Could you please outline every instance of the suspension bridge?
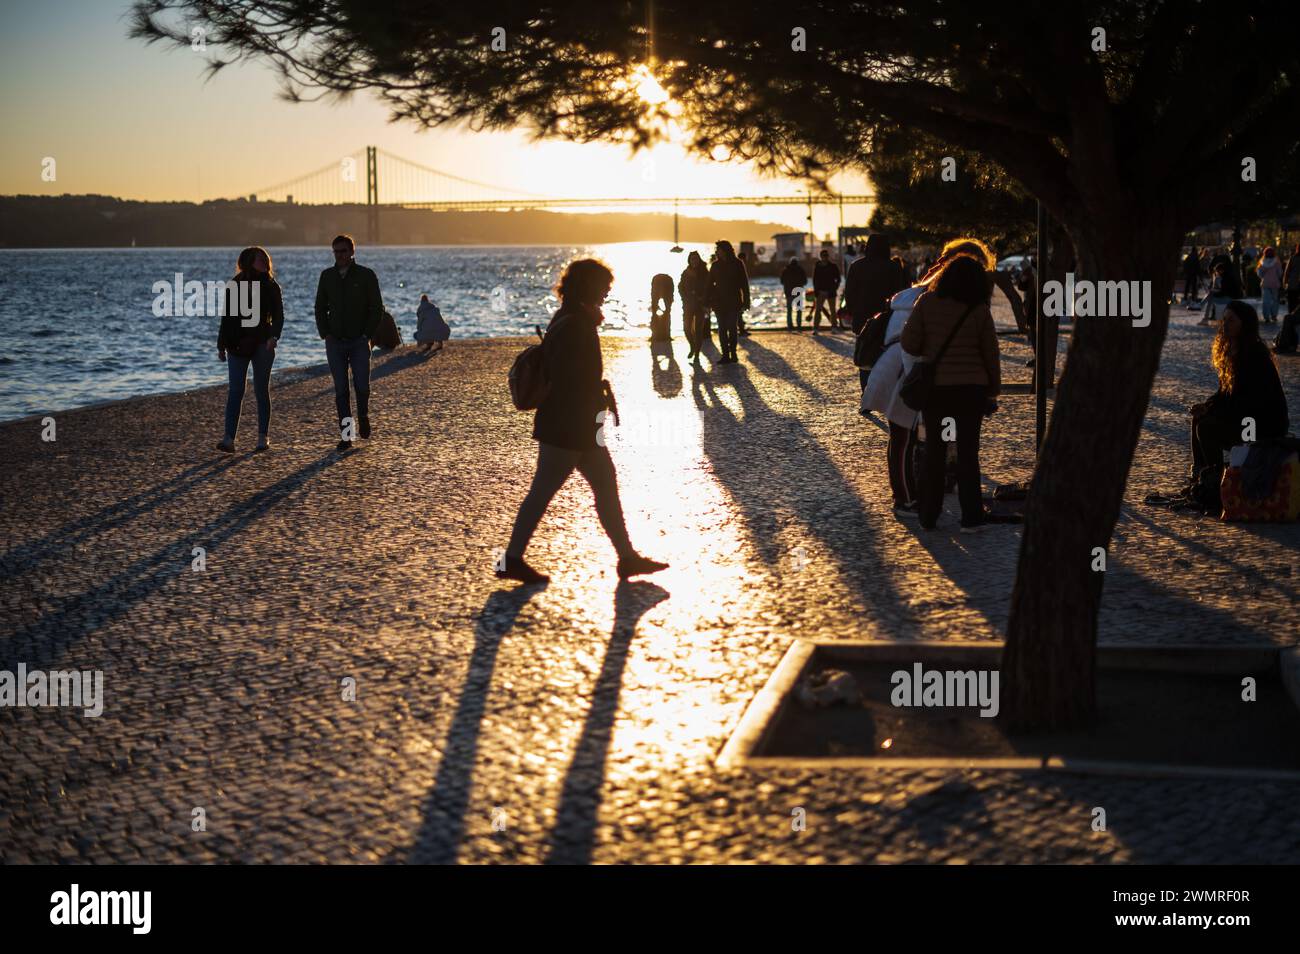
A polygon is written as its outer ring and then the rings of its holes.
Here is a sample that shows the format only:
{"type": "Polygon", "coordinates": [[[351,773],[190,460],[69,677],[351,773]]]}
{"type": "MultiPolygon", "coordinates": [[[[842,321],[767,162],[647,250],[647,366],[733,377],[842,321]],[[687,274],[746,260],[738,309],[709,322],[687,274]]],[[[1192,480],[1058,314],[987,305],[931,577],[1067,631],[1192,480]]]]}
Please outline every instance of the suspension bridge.
{"type": "Polygon", "coordinates": [[[309,205],[366,205],[370,243],[378,241],[380,209],[411,209],[437,211],[509,211],[543,209],[633,208],[674,211],[674,242],[677,238],[677,210],[682,207],[795,205],[807,207],[810,224],[813,206],[839,206],[843,221],[843,206],[873,203],[874,196],[808,192],[802,195],[729,196],[719,197],[563,197],[545,196],[479,181],[428,167],[370,145],[310,172],[252,193],[248,198],[252,201],[309,205]]]}

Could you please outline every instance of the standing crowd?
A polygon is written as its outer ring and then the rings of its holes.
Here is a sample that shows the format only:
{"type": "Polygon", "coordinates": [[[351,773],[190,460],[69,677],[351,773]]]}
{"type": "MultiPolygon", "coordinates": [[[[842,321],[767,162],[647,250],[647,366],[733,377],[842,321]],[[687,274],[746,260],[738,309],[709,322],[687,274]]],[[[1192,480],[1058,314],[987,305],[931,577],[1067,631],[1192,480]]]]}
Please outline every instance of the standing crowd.
{"type": "MultiPolygon", "coordinates": [[[[826,317],[828,331],[841,330],[844,320],[855,334],[862,414],[881,414],[888,428],[883,465],[896,514],[930,530],[938,526],[946,484],[955,481],[963,534],[1021,519],[986,509],[981,489],[980,440],[983,420],[996,412],[1002,383],[1000,350],[990,304],[995,290],[1007,296],[1019,329],[1032,339],[1037,318],[1034,263],[1025,261],[1017,281],[999,269],[990,247],[974,237],[953,238],[919,273],[892,252],[887,235],[872,234],[844,275],[824,249],[813,269],[812,334],[826,317]],[[842,282],[845,307],[835,307],[842,282]]],[[[555,290],[560,303],[536,351],[535,403],[518,406],[536,411],[532,435],[539,445],[535,472],[495,572],[502,578],[540,584],[548,578],[524,561],[525,550],[555,494],[576,469],[592,489],[598,518],[616,552],[620,579],[660,571],[668,565],[643,556],[631,544],[624,520],[614,463],[600,435],[607,416],[618,414],[611,385],[604,379],[599,333],[614,274],[599,260],[581,259],[569,263],[555,290]]],[[[1207,469],[1219,468],[1243,417],[1257,421],[1262,442],[1284,439],[1290,422],[1275,362],[1259,335],[1260,318],[1244,298],[1241,275],[1228,256],[1192,250],[1183,260],[1184,302],[1195,305],[1203,264],[1210,279],[1202,322],[1219,321],[1211,358],[1221,386],[1214,396],[1190,409],[1192,482],[1183,494],[1193,496],[1207,469]]],[[[340,452],[374,433],[369,364],[372,344],[390,337],[376,272],[356,262],[352,237],[340,234],[331,244],[335,263],[320,273],[315,300],[315,319],[333,381],[340,452]]],[[[284,324],[283,296],[266,249],[252,246],[240,252],[217,337],[218,356],[229,365],[229,386],[221,451],[233,451],[249,369],[253,370],[260,452],[269,446],[271,368],[284,324]],[[234,305],[250,299],[259,304],[253,315],[240,315],[234,305]],[[239,283],[256,283],[257,295],[242,295],[239,283]]],[[[717,319],[719,364],[734,364],[751,300],[748,268],[729,242],[719,241],[709,264],[692,251],[675,287],[669,275],[656,275],[652,284],[652,341],[667,341],[674,293],[680,298],[689,359],[697,364],[717,319]]],[[[1275,323],[1284,295],[1289,313],[1273,350],[1295,326],[1300,300],[1299,245],[1285,265],[1272,247],[1263,249],[1254,267],[1263,301],[1263,323],[1275,323]]],[[[802,331],[807,272],[792,258],[781,274],[788,330],[802,331]]],[[[416,337],[426,353],[443,346],[450,332],[437,307],[422,295],[416,337]]]]}

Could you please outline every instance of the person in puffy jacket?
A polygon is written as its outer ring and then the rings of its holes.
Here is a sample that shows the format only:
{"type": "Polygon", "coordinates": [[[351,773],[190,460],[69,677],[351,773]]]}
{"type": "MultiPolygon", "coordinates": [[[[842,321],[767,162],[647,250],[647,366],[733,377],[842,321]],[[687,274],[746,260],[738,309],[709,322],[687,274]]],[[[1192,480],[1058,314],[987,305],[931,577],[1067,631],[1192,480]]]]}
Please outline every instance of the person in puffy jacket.
{"type": "Polygon", "coordinates": [[[420,353],[425,353],[441,351],[450,336],[450,329],[437,306],[430,301],[427,294],[422,294],[417,310],[417,329],[413,340],[423,345],[420,353]]]}
{"type": "Polygon", "coordinates": [[[668,565],[641,556],[631,544],[624,521],[613,462],[606,445],[604,431],[609,413],[618,414],[607,382],[603,380],[603,366],[598,329],[604,319],[600,309],[613,283],[613,274],[607,266],[593,258],[570,262],[555,290],[562,304],[551,320],[542,345],[548,392],[536,411],[532,437],[539,442],[538,463],[531,487],[520,506],[507,547],[496,568],[496,577],[530,583],[545,583],[549,579],[523,561],[526,548],[552,498],[576,468],[591,486],[601,524],[617,552],[619,579],[664,570],[668,565]]]}
{"type": "Polygon", "coordinates": [[[965,238],[949,241],[937,259],[933,259],[916,284],[897,293],[889,300],[890,318],[884,338],[884,350],[870,371],[864,386],[861,402],[862,412],[875,411],[884,415],[889,426],[889,438],[887,446],[887,466],[895,514],[911,517],[917,513],[919,488],[913,465],[919,415],[903,401],[899,393],[900,384],[914,364],[915,358],[903,351],[901,344],[902,331],[917,300],[930,289],[947,264],[955,257],[963,254],[973,257],[987,269],[991,267],[992,253],[979,240],[965,238]]]}
{"type": "Polygon", "coordinates": [[[933,385],[922,411],[927,442],[917,510],[922,528],[934,529],[942,507],[946,444],[954,439],[957,446],[958,492],[962,513],[961,532],[974,533],[990,521],[983,508],[980,483],[979,440],[982,418],[994,409],[1001,384],[999,350],[990,305],[992,287],[983,264],[968,255],[956,255],[943,268],[928,291],[916,301],[899,340],[905,353],[935,365],[933,385]]]}
{"type": "Polygon", "coordinates": [[[1261,291],[1263,318],[1264,323],[1276,323],[1279,309],[1280,293],[1282,286],[1283,269],[1275,248],[1270,246],[1263,249],[1260,259],[1255,269],[1259,279],[1261,291]]]}

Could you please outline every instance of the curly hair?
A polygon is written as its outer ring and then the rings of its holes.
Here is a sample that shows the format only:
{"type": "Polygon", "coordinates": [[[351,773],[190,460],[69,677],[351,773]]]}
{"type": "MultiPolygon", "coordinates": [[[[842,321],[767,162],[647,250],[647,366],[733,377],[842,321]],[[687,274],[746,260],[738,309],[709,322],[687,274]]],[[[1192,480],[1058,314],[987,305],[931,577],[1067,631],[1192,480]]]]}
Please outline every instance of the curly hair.
{"type": "Polygon", "coordinates": [[[986,273],[996,268],[996,258],[988,246],[982,241],[973,237],[958,237],[946,243],[932,266],[919,280],[917,283],[933,289],[935,283],[948,264],[957,257],[964,256],[975,260],[986,273]]]}
{"type": "Polygon", "coordinates": [[[1220,388],[1226,394],[1233,393],[1236,382],[1238,358],[1256,342],[1262,344],[1258,331],[1259,320],[1255,309],[1247,303],[1239,300],[1233,300],[1224,307],[1223,315],[1212,348],[1212,363],[1218,377],[1220,388]],[[1226,332],[1228,311],[1233,312],[1239,320],[1240,328],[1236,339],[1229,338],[1226,332]]]}
{"type": "Polygon", "coordinates": [[[599,303],[600,296],[612,286],[614,278],[612,270],[604,263],[596,259],[589,258],[576,260],[569,263],[554,290],[563,303],[595,305],[599,303]]]}
{"type": "Polygon", "coordinates": [[[995,255],[986,243],[977,238],[967,236],[953,239],[944,245],[940,255],[941,259],[957,255],[967,255],[974,258],[982,264],[985,271],[990,271],[996,268],[997,260],[995,255]]]}
{"type": "Polygon", "coordinates": [[[977,259],[963,252],[954,256],[944,266],[931,287],[932,292],[939,297],[953,299],[968,305],[988,304],[991,299],[991,288],[985,270],[977,259]]]}

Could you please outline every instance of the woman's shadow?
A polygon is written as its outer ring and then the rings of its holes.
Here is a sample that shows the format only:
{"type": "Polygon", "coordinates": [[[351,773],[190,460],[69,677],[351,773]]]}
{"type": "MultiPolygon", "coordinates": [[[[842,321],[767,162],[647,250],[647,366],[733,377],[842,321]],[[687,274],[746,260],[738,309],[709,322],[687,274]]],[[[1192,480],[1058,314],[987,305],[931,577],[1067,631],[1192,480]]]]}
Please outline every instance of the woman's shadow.
{"type": "Polygon", "coordinates": [[[610,641],[592,694],[587,716],[564,780],[546,864],[590,864],[612,730],[618,709],[624,671],[637,624],[643,615],[671,594],[654,583],[622,581],[616,587],[614,621],[610,641]]]}

